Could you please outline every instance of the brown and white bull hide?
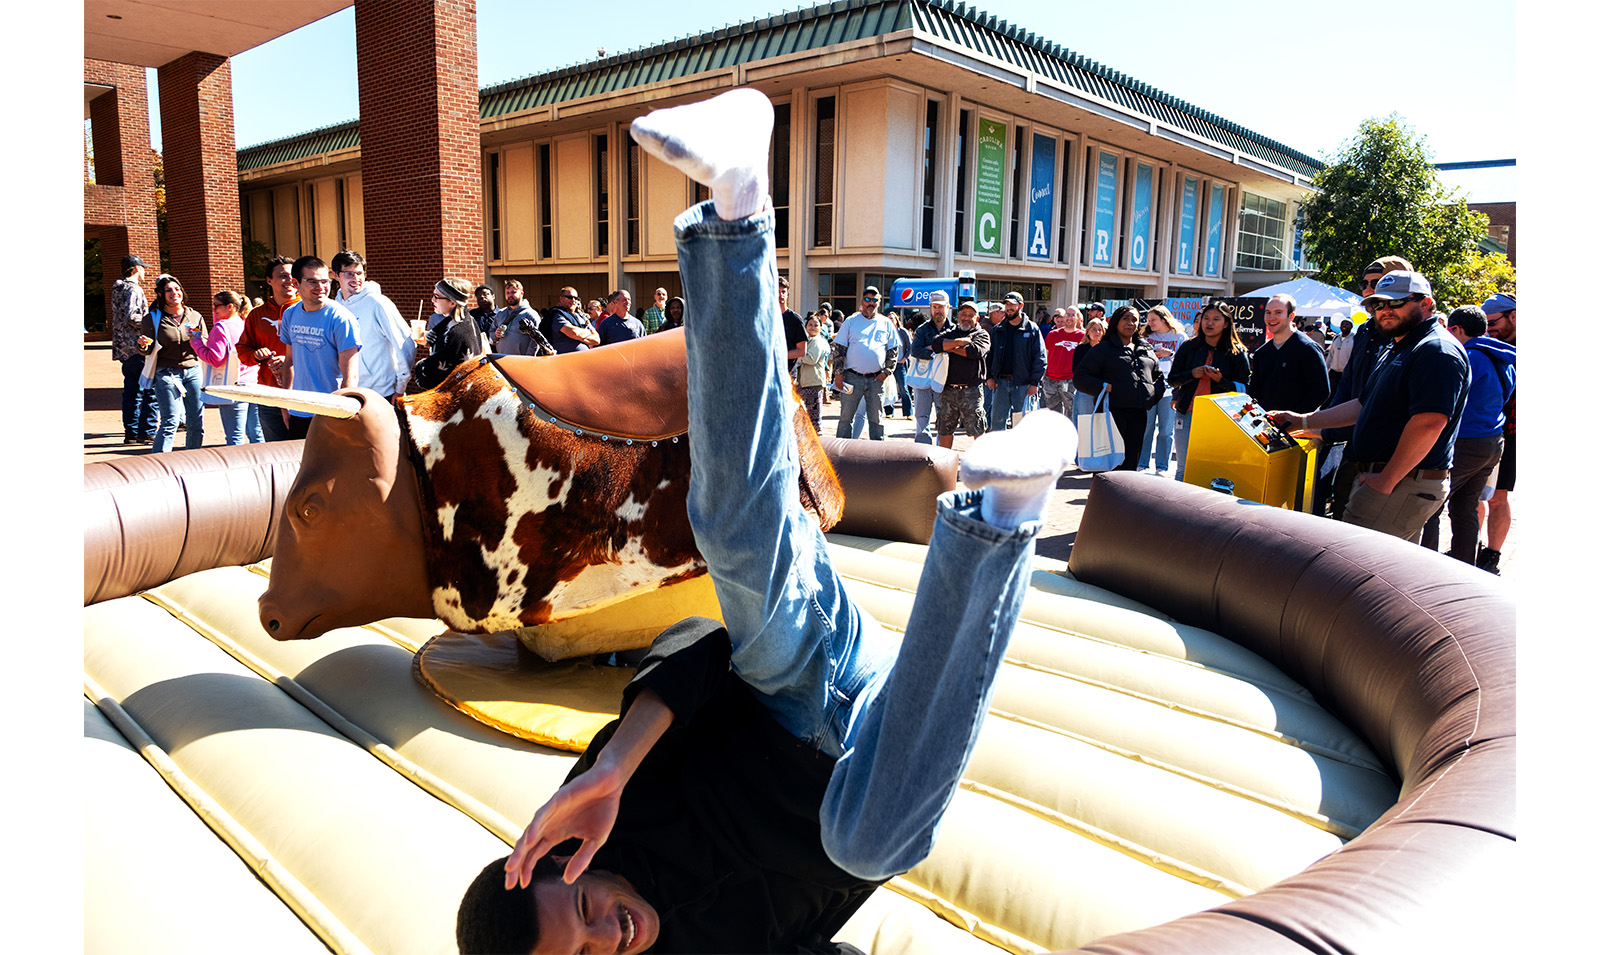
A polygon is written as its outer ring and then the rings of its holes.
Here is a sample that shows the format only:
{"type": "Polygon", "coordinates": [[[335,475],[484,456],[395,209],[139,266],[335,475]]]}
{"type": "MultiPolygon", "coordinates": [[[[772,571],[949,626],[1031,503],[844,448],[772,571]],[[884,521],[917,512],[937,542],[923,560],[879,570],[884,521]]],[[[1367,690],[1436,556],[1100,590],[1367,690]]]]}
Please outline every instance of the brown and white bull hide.
{"type": "MultiPolygon", "coordinates": [[[[365,572],[340,569],[343,562],[412,564],[419,549],[432,611],[454,631],[483,633],[557,622],[706,572],[685,509],[693,438],[675,425],[687,423],[687,369],[681,334],[665,333],[635,342],[551,358],[504,358],[461,365],[436,389],[397,400],[397,411],[384,408],[376,395],[355,389],[366,405],[354,420],[317,417],[308,435],[302,469],[279,528],[271,583],[261,602],[263,625],[280,640],[316,636],[333,626],[350,626],[416,610],[416,595],[395,594],[391,610],[373,601],[369,584],[340,598],[339,579],[366,580],[365,572]],[[337,524],[342,541],[313,539],[293,509],[306,480],[328,486],[319,505],[334,511],[340,502],[339,475],[352,495],[408,502],[410,519],[391,514],[374,517],[370,499],[358,521],[337,524]],[[365,432],[372,441],[399,444],[398,454],[360,455],[346,432],[365,432]],[[369,457],[395,461],[399,475],[372,477],[369,457]],[[316,459],[331,454],[348,462],[334,465],[316,459]],[[604,416],[608,430],[596,433],[593,422],[604,416]],[[306,549],[340,557],[331,564],[306,549]],[[326,606],[302,606],[312,594],[326,606]],[[346,597],[360,608],[337,606],[346,597]]],[[[843,494],[808,417],[796,403],[794,421],[801,462],[800,499],[826,529],[838,521],[843,494]]]]}

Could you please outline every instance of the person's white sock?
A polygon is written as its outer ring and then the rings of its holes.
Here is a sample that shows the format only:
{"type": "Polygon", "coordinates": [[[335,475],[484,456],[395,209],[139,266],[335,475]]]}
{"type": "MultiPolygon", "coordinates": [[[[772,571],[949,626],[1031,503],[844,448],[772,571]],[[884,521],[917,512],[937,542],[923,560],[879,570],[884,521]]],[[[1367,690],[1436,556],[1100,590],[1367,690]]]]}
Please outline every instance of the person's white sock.
{"type": "Polygon", "coordinates": [[[773,121],[773,105],[765,95],[750,88],[739,88],[700,102],[655,111],[632,121],[632,134],[645,150],[687,174],[691,179],[710,187],[717,216],[728,221],[755,215],[765,207],[768,198],[767,165],[773,121]]]}
{"type": "Polygon", "coordinates": [[[1042,520],[1059,476],[1075,457],[1077,448],[1076,429],[1070,419],[1054,411],[1042,409],[1024,416],[1017,426],[1006,431],[985,433],[976,440],[960,461],[960,479],[970,489],[985,489],[980,506],[980,515],[985,522],[997,527],[1013,529],[1030,520],[1042,520]]]}

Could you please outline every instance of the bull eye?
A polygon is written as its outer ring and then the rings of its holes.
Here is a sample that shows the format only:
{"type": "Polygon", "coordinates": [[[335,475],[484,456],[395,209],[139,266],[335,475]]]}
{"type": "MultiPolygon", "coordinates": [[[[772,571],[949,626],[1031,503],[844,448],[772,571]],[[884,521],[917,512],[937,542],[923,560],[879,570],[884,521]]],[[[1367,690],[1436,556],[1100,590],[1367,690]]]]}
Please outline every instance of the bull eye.
{"type": "Polygon", "coordinates": [[[319,520],[323,512],[323,503],[320,495],[310,495],[297,507],[297,514],[306,525],[313,525],[319,520]]]}

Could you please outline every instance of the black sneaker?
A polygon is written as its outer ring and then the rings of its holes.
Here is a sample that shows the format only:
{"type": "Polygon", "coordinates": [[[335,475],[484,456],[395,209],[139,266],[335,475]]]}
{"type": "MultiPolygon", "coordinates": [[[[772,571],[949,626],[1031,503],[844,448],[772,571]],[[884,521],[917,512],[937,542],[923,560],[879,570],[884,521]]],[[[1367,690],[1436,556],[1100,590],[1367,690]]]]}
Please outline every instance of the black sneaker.
{"type": "Polygon", "coordinates": [[[1502,552],[1485,547],[1480,547],[1475,564],[1478,568],[1499,577],[1500,573],[1499,563],[1502,552]]]}

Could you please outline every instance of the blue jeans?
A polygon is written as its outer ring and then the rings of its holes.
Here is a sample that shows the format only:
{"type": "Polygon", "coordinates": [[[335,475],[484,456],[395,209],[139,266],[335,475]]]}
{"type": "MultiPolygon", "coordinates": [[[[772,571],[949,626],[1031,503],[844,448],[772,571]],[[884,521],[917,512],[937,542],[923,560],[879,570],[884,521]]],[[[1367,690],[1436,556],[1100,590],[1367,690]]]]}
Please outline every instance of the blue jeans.
{"type": "Polygon", "coordinates": [[[882,383],[874,376],[863,375],[846,368],[842,376],[843,382],[851,387],[851,394],[841,394],[840,416],[836,432],[837,438],[859,437],[859,428],[854,425],[858,409],[865,400],[865,412],[869,436],[873,440],[884,440],[884,429],[881,419],[883,406],[882,397],[882,383]]]}
{"type": "Polygon", "coordinates": [[[911,393],[907,388],[905,380],[906,362],[896,362],[893,372],[903,416],[910,417],[913,409],[911,393]]]}
{"type": "Polygon", "coordinates": [[[1079,416],[1093,413],[1095,401],[1095,396],[1087,394],[1074,388],[1072,406],[1072,416],[1075,424],[1079,416]]]}
{"type": "Polygon", "coordinates": [[[1142,469],[1151,466],[1153,459],[1156,470],[1166,470],[1170,465],[1174,443],[1174,427],[1176,414],[1171,405],[1171,396],[1168,392],[1147,413],[1145,437],[1140,453],[1138,467],[1142,469]],[[1155,455],[1152,460],[1152,447],[1155,455]]]}
{"type": "Polygon", "coordinates": [[[153,438],[157,430],[158,413],[153,389],[140,389],[138,383],[145,360],[144,355],[136,355],[121,362],[123,371],[122,416],[124,435],[147,441],[153,438]]]}
{"type": "Polygon", "coordinates": [[[980,492],[960,491],[941,496],[931,545],[903,641],[898,641],[849,598],[828,557],[825,538],[815,520],[801,508],[797,489],[798,457],[783,340],[770,316],[777,307],[772,211],[732,222],[718,219],[710,202],[701,202],[678,217],[675,228],[684,295],[697,320],[687,325],[689,425],[695,441],[687,506],[695,538],[710,570],[733,648],[731,666],[785,729],[836,760],[820,812],[823,845],[837,865],[862,879],[877,880],[907,870],[927,855],[971,751],[1027,587],[1038,521],[1012,531],[986,525],[979,517],[980,492]]]}
{"type": "Polygon", "coordinates": [[[988,416],[990,431],[1003,431],[1011,427],[1011,415],[1027,412],[1027,384],[1015,384],[1008,379],[996,379],[996,387],[992,390],[991,412],[988,416]]]}
{"type": "Polygon", "coordinates": [[[914,443],[933,444],[933,438],[929,428],[930,419],[937,407],[938,395],[932,388],[913,388],[915,424],[914,443]]]}
{"type": "Polygon", "coordinates": [[[1176,460],[1174,467],[1174,480],[1182,481],[1184,477],[1187,453],[1192,425],[1192,417],[1193,413],[1192,406],[1190,411],[1180,414],[1175,413],[1174,430],[1174,445],[1176,460]]]}
{"type": "Polygon", "coordinates": [[[172,450],[180,417],[186,420],[186,449],[201,448],[203,441],[203,423],[201,398],[202,369],[198,364],[189,368],[157,367],[154,388],[159,416],[159,425],[152,449],[156,454],[172,450]]]}
{"type": "Polygon", "coordinates": [[[225,438],[225,444],[230,446],[246,443],[263,443],[263,437],[257,404],[240,401],[216,405],[221,421],[225,438]]]}

